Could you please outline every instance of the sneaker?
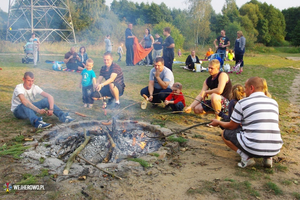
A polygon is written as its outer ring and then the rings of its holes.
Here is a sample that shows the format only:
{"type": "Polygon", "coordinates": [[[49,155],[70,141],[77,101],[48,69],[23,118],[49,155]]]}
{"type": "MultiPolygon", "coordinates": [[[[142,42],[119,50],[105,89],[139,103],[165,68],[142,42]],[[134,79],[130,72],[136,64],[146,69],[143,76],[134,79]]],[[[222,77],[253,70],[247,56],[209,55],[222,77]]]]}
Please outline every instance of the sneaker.
{"type": "Polygon", "coordinates": [[[268,157],[270,158],[264,158],[263,161],[263,167],[268,168],[272,168],[272,157],[268,157]]]}
{"type": "Polygon", "coordinates": [[[209,124],[206,124],[207,127],[212,128],[213,128],[213,126],[209,124]]]}
{"type": "Polygon", "coordinates": [[[39,117],[34,123],[35,128],[47,128],[51,126],[52,124],[47,123],[43,121],[42,117],[39,117]]]}
{"type": "Polygon", "coordinates": [[[65,123],[69,123],[75,120],[73,118],[72,119],[68,114],[64,116],[62,122],[65,123]]]}
{"type": "Polygon", "coordinates": [[[253,166],[255,164],[255,160],[253,158],[249,158],[246,160],[240,160],[242,161],[237,164],[237,165],[242,168],[248,167],[249,166],[253,166]]]}
{"type": "Polygon", "coordinates": [[[86,108],[87,106],[87,104],[85,104],[82,106],[86,108]]]}
{"type": "Polygon", "coordinates": [[[120,104],[116,103],[115,102],[113,109],[119,109],[120,108],[120,104]]]}
{"type": "Polygon", "coordinates": [[[93,106],[93,104],[89,104],[88,107],[88,108],[92,108],[93,106]]]}
{"type": "Polygon", "coordinates": [[[107,104],[107,105],[111,105],[113,103],[113,99],[112,98],[108,99],[107,104]]]}

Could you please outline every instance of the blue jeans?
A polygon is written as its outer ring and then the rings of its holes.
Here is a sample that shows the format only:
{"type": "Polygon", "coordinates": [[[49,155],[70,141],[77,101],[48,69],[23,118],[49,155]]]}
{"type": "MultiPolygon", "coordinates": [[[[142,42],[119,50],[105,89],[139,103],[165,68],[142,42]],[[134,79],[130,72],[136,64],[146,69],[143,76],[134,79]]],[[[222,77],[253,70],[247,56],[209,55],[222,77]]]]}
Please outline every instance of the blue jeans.
{"type": "MultiPolygon", "coordinates": [[[[165,89],[158,89],[154,88],[153,94],[153,98],[152,103],[161,103],[161,101],[164,101],[167,96],[172,92],[172,89],[169,88],[165,89]]],[[[149,96],[150,95],[148,90],[148,86],[144,88],[143,88],[140,93],[142,97],[144,93],[148,98],[149,96]]]]}
{"type": "Polygon", "coordinates": [[[173,111],[183,111],[184,106],[182,102],[178,102],[177,104],[169,104],[173,111]]]}
{"type": "Polygon", "coordinates": [[[83,97],[81,98],[83,99],[83,103],[88,104],[93,104],[94,102],[94,100],[92,98],[93,88],[93,84],[85,87],[82,87],[82,93],[83,97]]]}
{"type": "MultiPolygon", "coordinates": [[[[27,107],[22,104],[21,104],[17,106],[13,112],[14,116],[19,119],[25,119],[29,118],[31,124],[34,126],[34,122],[38,119],[38,115],[37,117],[36,112],[31,109],[27,107]]],[[[49,110],[49,103],[47,98],[45,98],[37,102],[31,103],[35,106],[40,109],[43,109],[48,108],[49,110]]],[[[65,114],[64,112],[59,109],[55,104],[54,106],[54,112],[52,113],[58,117],[60,121],[63,121],[65,114]]]]}
{"type": "MultiPolygon", "coordinates": [[[[218,49],[217,52],[217,54],[218,52],[220,57],[224,62],[224,59],[226,54],[226,50],[227,49],[223,50],[218,49]]],[[[223,68],[223,65],[221,65],[221,68],[223,68]]]]}
{"type": "Polygon", "coordinates": [[[121,61],[122,55],[121,53],[118,53],[119,57],[118,62],[121,61]]]}

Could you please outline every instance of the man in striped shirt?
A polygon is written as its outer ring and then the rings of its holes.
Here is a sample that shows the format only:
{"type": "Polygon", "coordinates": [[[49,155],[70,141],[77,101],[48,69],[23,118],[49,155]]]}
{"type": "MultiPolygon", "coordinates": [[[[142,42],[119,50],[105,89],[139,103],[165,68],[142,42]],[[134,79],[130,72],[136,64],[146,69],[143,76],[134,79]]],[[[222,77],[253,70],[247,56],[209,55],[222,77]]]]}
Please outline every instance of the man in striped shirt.
{"type": "Polygon", "coordinates": [[[97,80],[97,85],[96,89],[100,92],[102,96],[105,96],[112,97],[108,103],[109,104],[111,103],[113,98],[115,99],[115,103],[114,108],[118,109],[120,105],[119,97],[123,95],[124,89],[125,87],[123,73],[119,65],[113,63],[113,59],[111,54],[110,52],[106,52],[103,57],[104,63],[105,65],[101,68],[100,72],[99,77],[97,80]],[[106,79],[102,82],[103,78],[106,79]]]}
{"type": "Polygon", "coordinates": [[[230,122],[223,122],[215,119],[210,123],[213,127],[219,125],[225,128],[225,130],[222,135],[225,144],[238,153],[241,157],[241,161],[237,165],[242,168],[256,164],[253,158],[262,157],[264,167],[272,168],[272,157],[279,153],[283,143],[278,123],[279,121],[279,113],[277,101],[266,96],[264,92],[264,88],[263,79],[259,77],[250,77],[245,84],[245,92],[247,97],[237,102],[233,111],[230,122]]]}

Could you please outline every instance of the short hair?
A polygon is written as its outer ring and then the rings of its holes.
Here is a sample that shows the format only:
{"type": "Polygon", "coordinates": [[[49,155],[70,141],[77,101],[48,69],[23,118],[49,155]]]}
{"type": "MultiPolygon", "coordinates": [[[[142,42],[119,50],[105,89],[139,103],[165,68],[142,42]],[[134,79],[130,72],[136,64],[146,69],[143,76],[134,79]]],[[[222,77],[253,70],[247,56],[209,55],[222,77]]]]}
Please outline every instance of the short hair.
{"type": "Polygon", "coordinates": [[[244,98],[245,96],[245,91],[244,87],[240,84],[237,84],[233,86],[232,89],[232,99],[240,100],[244,98]]]}
{"type": "Polygon", "coordinates": [[[86,63],[90,63],[94,64],[94,61],[90,58],[89,57],[86,61],[86,63]]]}
{"type": "Polygon", "coordinates": [[[220,61],[217,59],[213,59],[209,62],[209,66],[216,66],[219,70],[220,68],[220,61]]]}
{"type": "Polygon", "coordinates": [[[109,35],[108,33],[107,37],[111,36],[109,35]]]}
{"type": "Polygon", "coordinates": [[[225,34],[227,32],[223,29],[220,31],[224,31],[225,34]]]}
{"type": "Polygon", "coordinates": [[[241,35],[242,36],[243,36],[243,32],[241,31],[237,31],[237,33],[241,35]]]}
{"type": "Polygon", "coordinates": [[[170,27],[166,27],[165,26],[164,31],[170,33],[171,31],[170,27]]]}
{"type": "Polygon", "coordinates": [[[34,31],[31,35],[35,35],[34,31]]]}
{"type": "Polygon", "coordinates": [[[81,46],[79,50],[80,53],[81,51],[81,49],[84,48],[84,53],[86,53],[86,48],[83,46],[81,46]]]}
{"type": "Polygon", "coordinates": [[[263,81],[264,83],[263,79],[257,76],[256,77],[252,77],[247,80],[246,83],[247,86],[251,86],[252,85],[255,89],[255,91],[263,91],[264,89],[264,85],[263,81]]]}
{"type": "Polygon", "coordinates": [[[155,63],[160,62],[163,64],[164,64],[164,59],[161,57],[156,57],[155,59],[155,63]]]}
{"type": "Polygon", "coordinates": [[[112,59],[112,54],[110,52],[106,52],[105,51],[104,56],[110,56],[112,59]]]}
{"type": "Polygon", "coordinates": [[[33,79],[34,78],[34,74],[32,72],[28,71],[29,72],[25,72],[24,74],[24,78],[25,80],[27,76],[28,76],[33,79]]]}

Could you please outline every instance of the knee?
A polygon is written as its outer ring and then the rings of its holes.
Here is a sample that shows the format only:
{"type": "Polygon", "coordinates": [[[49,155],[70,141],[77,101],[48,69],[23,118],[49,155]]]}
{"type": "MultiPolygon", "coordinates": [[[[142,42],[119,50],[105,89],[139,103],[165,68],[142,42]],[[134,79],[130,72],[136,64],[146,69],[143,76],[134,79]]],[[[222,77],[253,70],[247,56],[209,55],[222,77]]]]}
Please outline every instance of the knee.
{"type": "Polygon", "coordinates": [[[199,114],[203,113],[203,109],[201,105],[199,105],[194,108],[194,112],[195,114],[199,114]]]}
{"type": "Polygon", "coordinates": [[[218,102],[222,101],[221,100],[221,96],[217,94],[213,93],[212,95],[211,93],[211,101],[215,103],[218,102]]]}

